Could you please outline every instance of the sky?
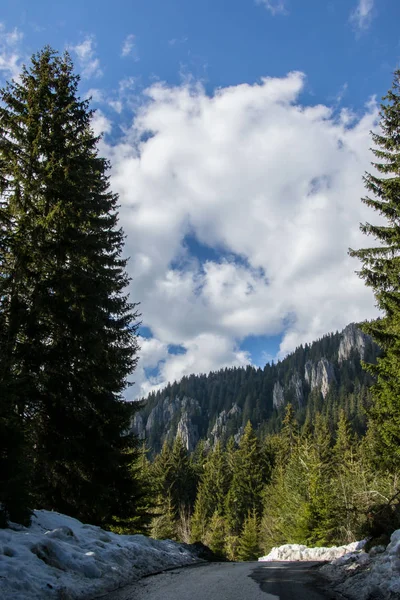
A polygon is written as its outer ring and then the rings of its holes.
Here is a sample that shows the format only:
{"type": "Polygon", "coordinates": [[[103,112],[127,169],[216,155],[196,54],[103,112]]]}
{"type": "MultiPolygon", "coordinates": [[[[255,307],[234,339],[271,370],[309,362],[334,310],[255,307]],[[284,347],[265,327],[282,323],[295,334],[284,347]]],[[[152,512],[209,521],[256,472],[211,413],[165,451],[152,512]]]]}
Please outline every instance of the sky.
{"type": "Polygon", "coordinates": [[[229,366],[253,365],[262,366],[327,333],[377,315],[374,298],[356,274],[357,260],[348,256],[348,248],[359,248],[374,243],[359,232],[359,222],[378,220],[360,200],[364,194],[363,173],[372,171],[371,131],[379,128],[379,102],[391,86],[393,71],[400,66],[400,2],[396,0],[207,0],[200,3],[181,0],[50,1],[3,0],[0,10],[0,85],[19,74],[21,65],[47,44],[60,51],[68,50],[81,77],[80,95],[91,98],[94,131],[104,134],[98,150],[111,161],[110,185],[120,198],[120,223],[126,234],[131,301],[141,302],[140,358],[127,397],[131,400],[191,373],[203,373],[229,366]]]}

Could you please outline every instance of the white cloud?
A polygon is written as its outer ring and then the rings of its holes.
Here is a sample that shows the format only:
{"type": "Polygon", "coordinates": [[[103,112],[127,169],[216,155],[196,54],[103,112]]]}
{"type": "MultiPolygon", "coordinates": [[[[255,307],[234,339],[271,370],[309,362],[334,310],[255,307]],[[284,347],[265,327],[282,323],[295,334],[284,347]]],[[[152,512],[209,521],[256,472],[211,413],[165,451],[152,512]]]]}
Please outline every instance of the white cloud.
{"type": "Polygon", "coordinates": [[[188,37],[186,36],[184,36],[180,38],[173,38],[168,41],[168,44],[171,46],[175,46],[183,44],[187,42],[188,41],[188,37]]]}
{"type": "Polygon", "coordinates": [[[244,366],[250,363],[249,354],[233,347],[230,338],[210,333],[202,333],[187,341],[184,345],[185,353],[172,355],[168,353],[168,345],[154,338],[140,340],[141,349],[139,363],[134,375],[135,384],[129,392],[131,398],[145,396],[151,391],[162,388],[166,382],[178,381],[185,375],[205,373],[222,368],[232,366],[244,366]],[[145,370],[156,368],[160,371],[157,376],[147,377],[145,370]]]}
{"type": "Polygon", "coordinates": [[[358,0],[358,5],[351,14],[350,19],[351,21],[359,31],[364,30],[368,28],[371,22],[372,18],[372,12],[374,5],[374,0],[358,0]]]}
{"type": "Polygon", "coordinates": [[[87,99],[91,99],[91,102],[98,104],[105,102],[104,93],[101,89],[93,88],[92,88],[88,90],[88,91],[85,95],[86,100],[87,99]]]}
{"type": "MultiPolygon", "coordinates": [[[[370,130],[376,126],[377,106],[372,100],[359,117],[344,109],[339,115],[326,105],[303,106],[298,99],[304,88],[304,74],[292,73],[282,78],[265,78],[258,84],[221,88],[209,97],[201,85],[182,84],[178,87],[156,84],[151,87],[126,136],[114,147],[104,146],[113,165],[111,187],[120,194],[121,223],[127,235],[127,254],[131,256],[132,298],[141,303],[144,324],[150,327],[163,355],[159,376],[151,381],[141,378],[142,391],[189,373],[213,369],[230,364],[244,364],[249,358],[238,350],[238,343],[248,335],[283,335],[280,355],[335,329],[376,314],[372,293],[354,273],[359,264],[347,254],[348,246],[357,248],[369,243],[359,231],[359,222],[376,218],[359,200],[364,194],[362,174],[370,169],[370,130]],[[224,250],[225,259],[200,263],[185,249],[185,235],[194,234],[203,245],[224,250]],[[186,350],[184,355],[168,356],[168,344],[182,344],[186,350]]],[[[147,359],[141,352],[143,369],[147,359]]]]}
{"type": "Polygon", "coordinates": [[[0,22],[0,75],[3,75],[5,79],[13,78],[17,80],[21,70],[22,62],[20,43],[24,35],[16,28],[10,31],[7,31],[4,24],[0,22]]]}
{"type": "Polygon", "coordinates": [[[95,53],[96,44],[94,36],[87,36],[81,43],[68,47],[76,55],[81,74],[84,79],[97,78],[101,77],[103,74],[102,70],[100,66],[100,62],[95,53]]]}
{"type": "Polygon", "coordinates": [[[285,0],[257,0],[255,1],[259,4],[263,4],[268,11],[274,16],[278,14],[282,14],[284,15],[288,14],[288,12],[285,5],[285,0]]]}
{"type": "Polygon", "coordinates": [[[136,60],[138,60],[135,44],[135,35],[133,34],[129,34],[125,39],[122,45],[121,55],[122,57],[126,57],[130,56],[134,58],[136,60]]]}
{"type": "Polygon", "coordinates": [[[103,134],[110,133],[112,128],[112,124],[110,120],[106,118],[104,114],[100,110],[96,110],[92,118],[91,125],[94,132],[97,137],[103,134]]]}

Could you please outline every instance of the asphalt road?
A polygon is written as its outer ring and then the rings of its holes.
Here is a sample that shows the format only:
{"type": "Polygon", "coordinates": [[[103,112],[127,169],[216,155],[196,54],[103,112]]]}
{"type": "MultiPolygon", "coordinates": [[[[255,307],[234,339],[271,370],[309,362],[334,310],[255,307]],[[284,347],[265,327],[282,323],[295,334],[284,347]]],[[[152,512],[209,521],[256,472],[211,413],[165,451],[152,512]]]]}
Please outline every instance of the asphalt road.
{"type": "Polygon", "coordinates": [[[221,563],[203,564],[185,568],[179,568],[142,579],[133,585],[104,596],[102,600],[325,600],[335,598],[324,579],[319,575],[316,567],[321,563],[298,562],[294,563],[280,562],[250,562],[246,563],[221,563]]]}

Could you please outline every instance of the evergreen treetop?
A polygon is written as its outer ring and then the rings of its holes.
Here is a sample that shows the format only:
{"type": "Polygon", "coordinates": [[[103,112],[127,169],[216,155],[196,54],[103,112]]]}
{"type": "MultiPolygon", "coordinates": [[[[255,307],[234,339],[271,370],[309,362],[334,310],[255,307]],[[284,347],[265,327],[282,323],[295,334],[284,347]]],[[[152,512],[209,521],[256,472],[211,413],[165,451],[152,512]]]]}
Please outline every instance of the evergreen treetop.
{"type": "Polygon", "coordinates": [[[396,69],[394,75],[392,88],[383,99],[380,114],[380,133],[371,133],[375,146],[372,150],[376,160],[373,164],[378,174],[366,174],[364,178],[365,187],[371,195],[361,199],[364,203],[378,212],[382,220],[377,224],[365,223],[361,225],[361,230],[367,235],[375,238],[377,245],[359,250],[350,250],[350,254],[361,259],[362,267],[359,273],[367,285],[373,289],[377,304],[383,313],[382,318],[364,324],[363,329],[372,336],[383,350],[383,354],[378,360],[376,365],[370,365],[369,369],[377,378],[373,391],[374,402],[371,415],[375,421],[380,440],[383,457],[387,465],[400,465],[400,69],[396,69]]]}

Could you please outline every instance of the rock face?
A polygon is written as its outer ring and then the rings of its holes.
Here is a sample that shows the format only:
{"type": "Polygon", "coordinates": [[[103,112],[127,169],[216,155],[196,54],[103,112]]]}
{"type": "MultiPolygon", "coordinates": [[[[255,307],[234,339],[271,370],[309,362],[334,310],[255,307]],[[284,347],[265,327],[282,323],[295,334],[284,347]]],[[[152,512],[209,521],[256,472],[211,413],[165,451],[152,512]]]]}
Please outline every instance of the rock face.
{"type": "Polygon", "coordinates": [[[145,439],[145,427],[142,415],[140,413],[136,413],[134,416],[131,426],[132,431],[140,438],[138,439],[145,439]]]}
{"type": "Polygon", "coordinates": [[[307,361],[305,365],[305,372],[304,377],[311,390],[318,388],[320,389],[323,397],[325,398],[329,390],[331,383],[336,380],[333,365],[325,358],[321,358],[316,364],[311,361],[307,361]]]}
{"type": "Polygon", "coordinates": [[[290,384],[289,385],[294,394],[295,401],[299,407],[303,406],[304,402],[304,398],[303,383],[301,378],[298,372],[294,372],[290,380],[290,384]]]}
{"type": "Polygon", "coordinates": [[[273,393],[273,406],[276,410],[277,409],[284,404],[284,390],[282,386],[279,381],[274,384],[273,393]]]}
{"type": "Polygon", "coordinates": [[[180,436],[184,445],[189,452],[192,452],[195,448],[200,436],[199,437],[198,427],[192,423],[190,414],[186,411],[184,411],[178,423],[176,437],[180,436]]]}
{"type": "Polygon", "coordinates": [[[355,350],[359,353],[361,360],[363,360],[365,356],[365,350],[368,343],[370,343],[370,337],[364,333],[353,323],[347,326],[343,331],[338,351],[338,359],[339,363],[350,358],[351,352],[355,350]]]}
{"type": "MultiPolygon", "coordinates": [[[[227,434],[229,423],[236,419],[236,418],[242,414],[241,408],[235,403],[234,403],[229,411],[222,410],[217,416],[213,427],[210,433],[211,443],[213,446],[219,440],[225,437],[227,434]]],[[[243,432],[240,428],[235,435],[235,441],[238,442],[243,432]],[[238,440],[236,440],[236,436],[238,436],[238,440]]]]}
{"type": "Polygon", "coordinates": [[[171,399],[167,397],[161,402],[155,405],[148,416],[146,421],[140,413],[135,413],[131,426],[131,430],[141,439],[148,439],[151,433],[157,432],[161,439],[175,437],[180,435],[185,446],[189,452],[193,451],[199,440],[198,426],[194,423],[195,417],[201,413],[201,408],[197,400],[185,396],[182,398],[177,397],[171,399]]]}

